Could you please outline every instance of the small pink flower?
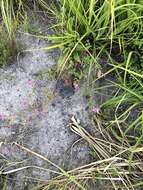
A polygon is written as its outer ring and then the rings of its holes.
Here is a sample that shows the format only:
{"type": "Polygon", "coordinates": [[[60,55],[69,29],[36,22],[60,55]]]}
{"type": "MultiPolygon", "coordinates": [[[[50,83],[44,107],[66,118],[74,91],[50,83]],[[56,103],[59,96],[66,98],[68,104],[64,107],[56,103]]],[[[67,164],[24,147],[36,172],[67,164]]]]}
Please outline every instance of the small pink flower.
{"type": "Polygon", "coordinates": [[[0,120],[4,120],[6,117],[4,114],[0,114],[0,120]]]}
{"type": "Polygon", "coordinates": [[[79,90],[79,85],[75,80],[73,83],[73,86],[76,92],[77,91],[79,90]]]}
{"type": "Polygon", "coordinates": [[[100,109],[101,108],[97,107],[94,106],[91,111],[96,114],[99,114],[100,113],[100,109]]]}
{"type": "Polygon", "coordinates": [[[38,116],[45,117],[47,114],[47,112],[45,111],[36,111],[36,116],[38,116]]]}
{"type": "Polygon", "coordinates": [[[20,89],[19,88],[16,89],[19,93],[20,89]]]}
{"type": "Polygon", "coordinates": [[[31,79],[30,80],[29,78],[27,83],[32,86],[33,85],[35,84],[35,81],[31,79]]]}
{"type": "Polygon", "coordinates": [[[24,100],[19,103],[25,108],[29,106],[29,104],[27,100],[24,100]]]}

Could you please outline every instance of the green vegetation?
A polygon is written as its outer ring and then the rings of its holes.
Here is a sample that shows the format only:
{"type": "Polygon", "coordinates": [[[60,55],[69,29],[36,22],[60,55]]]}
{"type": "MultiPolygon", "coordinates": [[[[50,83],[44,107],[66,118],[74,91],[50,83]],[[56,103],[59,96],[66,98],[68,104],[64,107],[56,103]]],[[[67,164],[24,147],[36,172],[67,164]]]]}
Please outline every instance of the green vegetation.
{"type": "MultiPolygon", "coordinates": [[[[143,91],[143,57],[142,53],[143,43],[142,39],[143,35],[143,5],[142,1],[130,0],[126,1],[122,0],[110,0],[103,1],[87,0],[61,0],[57,9],[52,7],[51,13],[53,13],[57,19],[57,24],[54,26],[56,34],[48,38],[54,42],[54,47],[61,47],[62,53],[61,58],[57,67],[58,76],[62,76],[65,73],[70,76],[73,81],[87,81],[88,90],[88,103],[95,99],[101,95],[98,105],[93,110],[92,121],[98,131],[94,134],[89,134],[73,117],[71,129],[88,142],[91,149],[91,154],[95,161],[87,165],[69,172],[86,190],[86,184],[84,182],[88,179],[94,183],[98,183],[99,179],[107,185],[107,180],[109,188],[114,189],[136,189],[143,186],[142,179],[142,163],[143,129],[143,91]]],[[[71,183],[68,179],[63,176],[59,176],[51,182],[54,187],[58,189],[73,189],[75,184],[71,183]]],[[[50,181],[46,186],[47,189],[50,188],[50,181]]],[[[44,6],[49,10],[49,7],[44,6]]]]}
{"type": "MultiPolygon", "coordinates": [[[[67,189],[87,189],[87,185],[90,181],[94,184],[102,182],[109,186],[109,189],[122,189],[133,190],[143,186],[143,91],[143,0],[96,0],[61,0],[56,6],[50,7],[45,0],[38,0],[39,4],[44,12],[56,18],[56,23],[53,27],[55,30],[55,34],[47,38],[53,42],[53,45],[44,49],[61,48],[61,55],[56,70],[57,77],[61,77],[65,73],[70,77],[73,82],[81,83],[86,81],[89,91],[88,96],[92,99],[96,99],[96,95],[100,93],[101,97],[98,107],[93,111],[91,119],[96,129],[95,135],[88,133],[80,123],[73,118],[70,126],[72,131],[76,133],[86,141],[91,149],[91,154],[94,160],[89,164],[72,170],[67,172],[52,163],[59,171],[59,175],[34,189],[57,189],[62,190],[67,189]]],[[[14,38],[15,27],[12,23],[21,19],[17,18],[17,15],[21,15],[24,11],[22,1],[16,1],[19,5],[15,12],[14,2],[10,4],[6,1],[1,0],[1,12],[4,25],[8,33],[10,39],[14,38]]],[[[1,51],[0,64],[4,63],[11,54],[7,47],[7,41],[2,40],[0,47],[1,51]]],[[[40,157],[38,154],[31,152],[36,156],[40,157]]]]}
{"type": "Polygon", "coordinates": [[[24,22],[26,15],[26,13],[24,9],[24,3],[27,1],[19,0],[1,0],[0,5],[0,11],[2,19],[2,23],[5,27],[9,36],[10,41],[11,40],[14,40],[15,36],[15,32],[17,27],[18,27],[18,25],[24,22]]]}
{"type": "Polygon", "coordinates": [[[16,29],[23,24],[24,24],[27,15],[24,8],[25,4],[23,4],[27,1],[17,0],[18,1],[12,0],[1,0],[0,3],[0,16],[1,20],[0,25],[1,28],[0,33],[0,66],[5,65],[9,61],[11,57],[14,57],[16,53],[18,48],[15,39],[16,29]]]}
{"type": "Polygon", "coordinates": [[[142,48],[142,16],[143,6],[141,2],[137,2],[137,3],[133,0],[127,3],[123,0],[117,1],[112,0],[110,1],[98,1],[92,0],[86,1],[82,0],[78,1],[66,0],[62,0],[59,6],[60,6],[59,11],[55,11],[54,13],[57,17],[59,23],[54,27],[58,31],[56,36],[51,36],[49,39],[53,40],[57,45],[65,47],[63,48],[64,59],[59,66],[59,70],[62,72],[66,66],[67,68],[69,58],[75,53],[76,54],[78,53],[80,58],[84,51],[90,55],[91,60],[91,64],[97,67],[98,63],[98,58],[104,53],[110,53],[116,44],[117,53],[125,55],[125,49],[131,47],[132,51],[137,50],[142,48]]]}
{"type": "Polygon", "coordinates": [[[13,54],[13,51],[12,46],[10,49],[9,39],[6,37],[8,36],[3,34],[5,33],[0,32],[0,66],[4,65],[5,64],[9,61],[13,54]]]}

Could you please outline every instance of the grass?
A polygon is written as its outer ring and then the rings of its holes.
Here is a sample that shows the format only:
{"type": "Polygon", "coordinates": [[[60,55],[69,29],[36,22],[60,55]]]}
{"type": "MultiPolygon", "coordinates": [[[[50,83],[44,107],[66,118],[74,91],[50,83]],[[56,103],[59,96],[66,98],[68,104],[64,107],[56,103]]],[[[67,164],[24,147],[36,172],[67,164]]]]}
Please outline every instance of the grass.
{"type": "Polygon", "coordinates": [[[11,47],[10,49],[9,39],[8,41],[7,35],[2,32],[0,32],[0,53],[1,51],[0,56],[0,66],[4,65],[9,62],[14,53],[12,49],[11,47]]]}
{"type": "Polygon", "coordinates": [[[58,35],[48,38],[55,42],[61,44],[66,44],[63,53],[65,54],[66,60],[63,60],[59,66],[59,70],[62,71],[67,65],[68,60],[75,52],[80,54],[84,51],[91,53],[92,62],[96,62],[97,67],[97,59],[102,53],[105,49],[111,50],[113,44],[117,44],[118,48],[121,52],[130,45],[133,49],[135,45],[136,48],[141,46],[142,30],[142,15],[141,17],[142,9],[142,4],[136,3],[130,0],[128,4],[123,1],[100,1],[100,2],[92,0],[88,1],[88,2],[81,0],[79,2],[70,0],[66,1],[62,0],[60,6],[59,12],[54,12],[58,20],[58,27],[54,26],[58,29],[58,35]]]}
{"type": "MultiPolygon", "coordinates": [[[[142,155],[143,149],[143,80],[143,21],[143,2],[140,0],[104,0],[99,1],[93,0],[62,0],[51,8],[45,0],[39,0],[39,4],[44,12],[56,19],[56,23],[52,27],[55,31],[54,35],[48,37],[40,35],[41,38],[47,38],[53,42],[51,46],[43,49],[48,50],[56,48],[61,48],[61,56],[55,72],[58,78],[66,74],[71,78],[72,82],[81,83],[86,82],[89,90],[88,95],[93,100],[100,92],[101,96],[99,107],[100,113],[92,113],[91,118],[93,125],[96,129],[96,133],[91,134],[74,118],[71,119],[70,130],[80,136],[83,140],[87,142],[90,148],[93,162],[72,170],[66,171],[53,163],[48,159],[41,155],[21,145],[17,144],[20,148],[44,160],[54,166],[58,171],[57,176],[34,188],[35,190],[41,189],[45,190],[56,189],[62,190],[67,189],[89,189],[88,184],[96,185],[100,183],[103,188],[135,190],[143,187],[143,159],[142,155]],[[103,64],[101,60],[105,60],[103,64]]],[[[7,1],[1,0],[1,14],[3,19],[3,23],[8,33],[10,39],[14,38],[15,25],[11,24],[20,21],[17,16],[24,12],[22,1],[18,1],[20,9],[14,10],[14,6],[7,1]]],[[[90,110],[93,105],[91,100],[90,110]]],[[[16,170],[22,170],[26,168],[20,168],[16,170]]],[[[8,171],[12,173],[16,171],[8,171]]]]}
{"type": "MultiPolygon", "coordinates": [[[[66,73],[71,77],[73,81],[88,81],[88,87],[96,93],[100,93],[104,94],[109,91],[108,97],[100,101],[100,107],[101,111],[100,115],[93,115],[93,122],[96,128],[99,127],[98,134],[94,134],[94,137],[90,134],[81,126],[74,119],[71,127],[72,131],[81,136],[84,140],[88,142],[91,148],[93,157],[96,161],[86,166],[74,170],[74,175],[79,181],[85,187],[84,181],[94,181],[95,184],[98,180],[109,182],[110,188],[117,189],[135,189],[142,186],[142,154],[141,154],[143,142],[142,127],[143,120],[142,119],[143,98],[142,89],[143,85],[142,74],[142,33],[142,21],[143,5],[141,1],[113,1],[96,1],[92,0],[88,1],[80,0],[81,1],[62,0],[58,10],[51,12],[56,16],[58,24],[55,25],[56,35],[49,37],[56,45],[61,46],[62,56],[57,67],[59,75],[66,73]],[[106,65],[100,63],[100,59],[106,59],[106,65]],[[108,90],[109,86],[111,86],[112,93],[108,90]],[[80,69],[77,69],[77,65],[80,65],[80,69]]],[[[47,188],[55,182],[55,186],[63,189],[74,188],[74,184],[69,183],[64,177],[61,176],[47,183],[47,188]]]]}
{"type": "Polygon", "coordinates": [[[24,8],[26,4],[24,0],[16,0],[18,1],[12,0],[1,0],[0,5],[0,9],[2,20],[2,24],[4,25],[7,32],[10,40],[14,40],[15,36],[15,31],[19,24],[22,24],[20,23],[24,22],[26,15],[25,9],[24,8]]]}
{"type": "Polygon", "coordinates": [[[17,51],[17,45],[15,39],[15,35],[16,29],[20,20],[21,18],[22,20],[22,14],[23,8],[22,2],[21,0],[17,1],[1,0],[0,3],[0,19],[1,17],[0,28],[1,28],[0,35],[1,40],[0,41],[0,47],[1,51],[0,58],[0,66],[2,66],[8,63],[11,57],[14,57],[17,51]]]}

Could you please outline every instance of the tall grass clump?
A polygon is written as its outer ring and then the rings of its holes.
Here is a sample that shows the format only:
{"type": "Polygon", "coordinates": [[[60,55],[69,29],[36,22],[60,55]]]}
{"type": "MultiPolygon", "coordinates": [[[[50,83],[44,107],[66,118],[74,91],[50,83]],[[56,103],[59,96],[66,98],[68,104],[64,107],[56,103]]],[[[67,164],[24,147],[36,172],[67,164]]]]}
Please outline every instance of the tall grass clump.
{"type": "Polygon", "coordinates": [[[0,25],[0,34],[1,42],[0,49],[1,47],[0,64],[1,66],[6,64],[12,56],[13,57],[16,53],[18,48],[16,42],[16,29],[24,22],[26,18],[25,3],[27,1],[19,0],[1,0],[0,3],[0,16],[1,20],[0,25]]]}
{"type": "Polygon", "coordinates": [[[0,12],[2,20],[2,23],[0,24],[3,24],[8,34],[10,39],[12,40],[15,36],[16,29],[18,25],[18,24],[22,23],[22,22],[24,19],[24,17],[26,13],[24,9],[24,3],[26,3],[22,0],[1,0],[0,3],[0,12]]]}
{"type": "MultiPolygon", "coordinates": [[[[60,0],[57,8],[55,8],[51,11],[57,19],[57,23],[55,26],[57,33],[49,38],[60,47],[61,47],[62,51],[62,60],[59,65],[59,70],[62,71],[65,69],[65,66],[68,67],[69,59],[74,57],[74,54],[77,54],[81,57],[86,56],[85,52],[89,55],[92,63],[98,68],[97,59],[103,52],[108,51],[110,54],[112,50],[116,45],[118,54],[125,54],[125,49],[130,51],[130,49],[135,50],[142,48],[142,36],[143,30],[142,23],[143,5],[142,1],[128,0],[129,1],[119,0],[118,1],[112,0],[99,1],[93,0],[85,1],[87,0],[60,0]],[[63,57],[64,53],[64,59],[63,57]]],[[[48,11],[49,9],[48,5],[47,7],[48,11]]]]}

